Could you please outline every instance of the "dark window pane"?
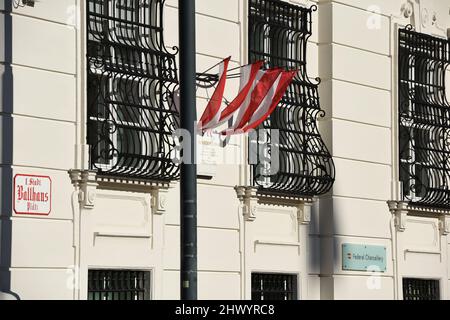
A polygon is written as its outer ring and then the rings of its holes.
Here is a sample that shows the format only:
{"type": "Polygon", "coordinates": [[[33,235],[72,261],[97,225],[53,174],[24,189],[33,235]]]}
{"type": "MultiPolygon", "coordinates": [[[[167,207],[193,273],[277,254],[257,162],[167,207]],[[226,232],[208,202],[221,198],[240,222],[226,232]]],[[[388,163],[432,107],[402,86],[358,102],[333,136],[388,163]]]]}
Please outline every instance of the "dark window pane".
{"type": "Polygon", "coordinates": [[[150,272],[142,271],[118,270],[89,270],[88,275],[88,300],[150,300],[150,272]]]}
{"type": "Polygon", "coordinates": [[[277,274],[271,274],[253,273],[251,281],[252,285],[252,300],[297,300],[297,275],[277,274]]]}
{"type": "Polygon", "coordinates": [[[438,280],[430,280],[407,278],[403,278],[403,300],[416,300],[418,301],[423,300],[440,300],[440,284],[438,280]]]}
{"type": "Polygon", "coordinates": [[[399,141],[399,143],[400,159],[408,161],[411,161],[411,147],[410,143],[411,139],[410,128],[402,126],[400,126],[399,141]]]}
{"type": "Polygon", "coordinates": [[[416,197],[417,197],[421,198],[425,196],[429,187],[429,172],[426,167],[420,164],[416,164],[415,167],[415,188],[414,186],[416,197]]]}
{"type": "Polygon", "coordinates": [[[414,129],[414,141],[415,157],[415,161],[419,163],[426,163],[430,160],[429,159],[430,139],[430,133],[428,130],[424,129],[414,129]]]}

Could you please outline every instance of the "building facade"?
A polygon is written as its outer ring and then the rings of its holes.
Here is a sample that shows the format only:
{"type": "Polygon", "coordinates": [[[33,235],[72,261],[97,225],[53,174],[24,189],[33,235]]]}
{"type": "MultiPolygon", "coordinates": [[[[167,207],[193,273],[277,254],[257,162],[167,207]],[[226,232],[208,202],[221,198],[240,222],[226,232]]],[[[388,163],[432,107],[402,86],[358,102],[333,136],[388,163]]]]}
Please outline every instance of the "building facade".
{"type": "MultiPolygon", "coordinates": [[[[199,136],[198,219],[199,299],[450,299],[450,173],[448,169],[450,108],[448,97],[450,53],[450,0],[197,0],[197,69],[200,74],[230,55],[232,68],[262,59],[268,67],[298,68],[299,73],[277,111],[261,127],[267,129],[252,137],[237,135],[219,143],[199,136]],[[261,170],[261,146],[277,146],[277,173],[261,170]],[[276,143],[271,130],[276,129],[279,135],[276,143]]],[[[0,0],[0,135],[1,139],[0,192],[0,292],[22,299],[179,299],[179,167],[171,160],[178,144],[172,133],[177,130],[178,116],[172,96],[178,84],[178,0],[50,0],[46,1],[0,0]]],[[[198,114],[205,108],[212,89],[198,88],[198,114]]],[[[239,84],[232,81],[224,96],[232,98],[239,84]]]]}

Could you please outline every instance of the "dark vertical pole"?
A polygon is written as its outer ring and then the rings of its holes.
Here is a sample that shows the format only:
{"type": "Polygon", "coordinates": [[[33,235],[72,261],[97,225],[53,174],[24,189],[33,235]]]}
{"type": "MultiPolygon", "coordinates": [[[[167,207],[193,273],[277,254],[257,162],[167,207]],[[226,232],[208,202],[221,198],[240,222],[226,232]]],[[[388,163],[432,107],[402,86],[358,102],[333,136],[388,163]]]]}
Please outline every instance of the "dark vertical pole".
{"type": "Polygon", "coordinates": [[[181,166],[180,206],[181,204],[180,228],[181,244],[180,278],[181,300],[197,300],[197,168],[195,162],[195,154],[196,136],[195,132],[196,110],[196,82],[195,78],[196,74],[195,17],[195,0],[179,0],[179,30],[180,52],[180,91],[181,113],[181,129],[185,130],[190,133],[190,145],[189,147],[185,141],[184,148],[191,147],[189,152],[184,151],[184,155],[190,154],[192,159],[185,159],[181,166]]]}

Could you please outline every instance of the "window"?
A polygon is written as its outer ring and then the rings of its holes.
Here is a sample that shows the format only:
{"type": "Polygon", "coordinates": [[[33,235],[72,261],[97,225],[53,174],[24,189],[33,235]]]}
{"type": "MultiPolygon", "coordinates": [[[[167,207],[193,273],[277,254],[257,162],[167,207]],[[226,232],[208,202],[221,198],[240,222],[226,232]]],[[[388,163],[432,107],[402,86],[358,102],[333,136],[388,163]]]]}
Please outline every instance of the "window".
{"type": "Polygon", "coordinates": [[[265,191],[309,196],[324,194],[330,190],[334,181],[334,165],[330,154],[323,142],[317,127],[317,117],[324,115],[320,108],[317,82],[310,79],[307,74],[306,52],[307,42],[312,33],[312,27],[311,16],[316,7],[306,8],[290,4],[286,2],[277,0],[249,0],[249,62],[265,60],[265,68],[274,67],[299,70],[298,74],[288,89],[280,104],[281,104],[255,134],[250,136],[250,162],[253,167],[253,183],[265,191]],[[267,158],[276,166],[276,170],[269,170],[267,158]]]}
{"type": "Polygon", "coordinates": [[[402,184],[402,195],[404,200],[421,205],[439,207],[450,207],[450,161],[450,104],[447,99],[446,92],[447,69],[450,63],[450,41],[416,32],[409,28],[399,30],[399,59],[398,63],[399,91],[399,177],[402,184]]]}
{"type": "Polygon", "coordinates": [[[171,161],[176,145],[171,133],[178,127],[179,115],[174,105],[172,94],[178,85],[177,71],[174,54],[168,52],[163,42],[162,16],[163,0],[89,0],[87,18],[88,22],[87,41],[88,74],[87,78],[88,130],[88,143],[91,147],[90,164],[99,174],[159,180],[169,180],[178,178],[178,166],[171,161]]]}
{"type": "Polygon", "coordinates": [[[272,274],[254,273],[251,280],[252,284],[252,300],[297,300],[297,275],[279,274],[272,274]]]}
{"type": "Polygon", "coordinates": [[[438,280],[428,280],[408,278],[403,278],[403,296],[404,300],[440,300],[440,288],[438,280]]]}
{"type": "Polygon", "coordinates": [[[144,271],[118,270],[89,270],[88,275],[88,300],[150,300],[150,272],[144,271]]]}

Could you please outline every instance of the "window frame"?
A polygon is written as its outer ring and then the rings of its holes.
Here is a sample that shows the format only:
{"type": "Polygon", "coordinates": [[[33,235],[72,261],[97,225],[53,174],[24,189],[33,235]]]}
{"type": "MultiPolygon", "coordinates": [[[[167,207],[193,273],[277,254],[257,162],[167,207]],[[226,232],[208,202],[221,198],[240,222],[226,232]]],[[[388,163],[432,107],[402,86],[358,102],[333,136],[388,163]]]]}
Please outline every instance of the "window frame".
{"type": "MultiPolygon", "coordinates": [[[[146,149],[142,142],[145,141],[145,133],[139,130],[146,127],[144,119],[151,119],[149,115],[145,118],[143,114],[149,111],[147,110],[139,109],[137,116],[134,112],[125,110],[126,114],[135,116],[137,121],[127,121],[124,117],[120,115],[121,103],[123,109],[129,109],[128,93],[126,88],[125,93],[118,87],[125,83],[128,87],[130,83],[138,83],[138,88],[139,96],[138,100],[147,105],[151,97],[146,98],[143,94],[146,86],[138,79],[128,79],[124,83],[119,72],[112,72],[108,79],[106,88],[110,102],[104,105],[108,112],[105,112],[109,118],[90,117],[91,121],[104,122],[113,121],[118,128],[109,134],[113,145],[117,147],[119,153],[123,153],[119,146],[128,144],[127,134],[123,132],[131,131],[132,135],[136,131],[128,127],[132,127],[138,129],[141,139],[133,139],[134,142],[139,141],[139,146],[133,146],[140,148],[140,155],[145,155],[146,149]]],[[[114,12],[114,17],[118,19],[123,19],[123,14],[127,15],[134,9],[132,21],[140,24],[145,22],[143,21],[145,7],[141,0],[120,0],[117,2],[112,2],[108,1],[108,12],[114,12]],[[137,8],[126,8],[128,1],[133,4],[137,4],[137,8]]],[[[129,31],[124,22],[109,20],[107,32],[108,36],[108,40],[112,42],[120,38],[125,41],[129,40],[129,31]],[[125,30],[118,33],[116,31],[123,28],[125,30]],[[121,37],[117,36],[120,34],[124,35],[121,37]]],[[[108,163],[95,163],[96,167],[103,170],[109,170],[113,168],[126,169],[132,169],[135,167],[140,167],[143,163],[137,163],[133,165],[127,165],[119,164],[120,160],[114,151],[108,163]]],[[[122,59],[121,54],[117,52],[115,46],[109,46],[111,61],[116,61],[118,65],[124,68],[136,68],[136,65],[129,64],[127,59],[122,59]]],[[[137,26],[137,30],[131,31],[135,36],[141,39],[145,38],[137,26]]],[[[94,74],[102,75],[105,71],[97,69],[94,74]]],[[[140,59],[144,59],[141,55],[140,59]]]]}
{"type": "MultiPolygon", "coordinates": [[[[87,273],[86,284],[86,299],[90,301],[147,301],[152,300],[153,294],[153,282],[154,274],[153,270],[146,269],[132,268],[109,268],[103,267],[101,268],[89,267],[87,273]],[[115,290],[111,290],[109,291],[103,288],[100,290],[92,290],[90,291],[89,287],[91,280],[90,275],[95,272],[99,273],[103,272],[106,273],[110,272],[115,273],[124,272],[133,273],[140,273],[147,277],[148,282],[143,284],[146,288],[142,289],[144,296],[142,299],[119,299],[113,299],[95,299],[91,299],[91,294],[99,293],[101,296],[119,293],[123,289],[118,288],[115,290]]],[[[131,289],[127,294],[134,291],[134,295],[139,294],[139,289],[131,289]]],[[[103,287],[106,287],[105,283],[103,287]]],[[[137,284],[134,285],[137,286],[137,284]]]]}
{"type": "MultiPolygon", "coordinates": [[[[442,300],[443,294],[443,288],[441,279],[435,278],[431,278],[411,277],[402,277],[402,299],[406,301],[419,301],[436,300],[434,301],[442,300]],[[435,290],[436,298],[433,299],[431,295],[428,299],[406,299],[405,289],[407,280],[411,281],[412,282],[420,283],[420,282],[424,283],[428,282],[430,285],[433,281],[435,285],[436,285],[434,289],[435,290]]],[[[417,291],[421,289],[416,289],[417,291]]]]}
{"type": "Polygon", "coordinates": [[[108,0],[104,1],[88,0],[85,6],[87,24],[85,38],[87,58],[85,65],[87,70],[86,83],[87,96],[86,131],[84,138],[90,150],[87,166],[93,170],[98,170],[99,175],[111,177],[118,176],[128,180],[141,179],[157,181],[171,181],[179,178],[179,165],[173,161],[176,150],[176,142],[171,135],[179,125],[179,111],[175,109],[172,94],[179,85],[176,56],[178,52],[177,46],[170,49],[164,44],[163,23],[165,7],[162,0],[108,0]],[[90,86],[97,81],[99,86],[109,87],[103,97],[99,97],[95,91],[106,90],[90,86]],[[131,90],[138,92],[140,97],[131,99],[125,93],[131,90]],[[139,85],[138,89],[130,89],[134,78],[139,85]],[[101,108],[106,109],[102,117],[96,115],[101,115],[101,108]],[[96,75],[104,79],[100,81],[95,80],[96,75]],[[89,99],[91,89],[93,99],[89,99]],[[102,99],[108,102],[102,105],[102,99]]]}
{"type": "MultiPolygon", "coordinates": [[[[254,295],[257,294],[264,296],[264,289],[257,290],[253,288],[254,280],[254,276],[266,277],[275,276],[286,277],[285,282],[290,279],[287,277],[291,277],[290,282],[291,280],[291,285],[295,286],[292,291],[286,291],[284,294],[285,296],[291,294],[293,295],[292,299],[279,299],[278,301],[295,301],[300,299],[300,276],[298,273],[280,272],[273,272],[253,271],[251,273],[251,277],[250,281],[251,285],[251,300],[256,301],[266,301],[263,299],[254,299],[254,295]]],[[[271,301],[276,301],[272,299],[267,300],[268,301],[273,300],[271,301]]],[[[285,283],[285,288],[288,285],[285,283]]]]}
{"type": "Polygon", "coordinates": [[[270,66],[267,62],[264,68],[273,67],[285,67],[291,69],[295,68],[299,71],[280,102],[281,108],[277,108],[267,120],[262,123],[248,141],[250,172],[248,176],[250,184],[258,189],[259,193],[312,197],[328,193],[334,184],[335,176],[335,167],[331,154],[325,144],[319,131],[317,120],[326,114],[320,107],[318,84],[321,80],[309,78],[307,71],[307,45],[312,33],[312,15],[318,8],[313,4],[309,9],[302,5],[275,0],[247,0],[248,20],[247,27],[248,63],[270,58],[272,53],[281,54],[285,57],[271,57],[270,63],[279,64],[270,66]],[[271,141],[267,143],[265,135],[271,135],[274,130],[279,132],[277,142],[271,141]],[[273,26],[273,34],[282,36],[273,43],[263,37],[271,37],[272,30],[268,25],[273,26]],[[286,41],[286,50],[282,51],[278,50],[278,44],[286,41]],[[278,157],[274,160],[273,151],[276,147],[278,151],[278,157]],[[262,128],[268,132],[262,133],[263,137],[259,137],[259,132],[262,128]],[[272,152],[271,157],[266,159],[267,152],[272,152]],[[273,168],[275,161],[277,167],[273,168]]]}
{"type": "MultiPolygon", "coordinates": [[[[272,172],[274,155],[278,157],[276,167],[279,169],[281,157],[279,156],[280,148],[289,148],[289,145],[280,143],[279,135],[275,142],[272,138],[276,129],[264,129],[262,124],[257,129],[256,139],[250,139],[250,145],[256,145],[254,150],[260,150],[261,146],[268,146],[262,150],[263,152],[262,158],[271,159],[270,163],[266,161],[259,162],[260,168],[256,167],[253,171],[258,171],[262,174],[255,178],[262,187],[266,188],[270,188],[276,181],[273,174],[267,174],[272,172]]],[[[294,54],[296,45],[294,40],[290,39],[289,30],[283,30],[283,38],[287,44],[282,48],[278,45],[280,41],[275,41],[273,35],[277,28],[272,28],[270,24],[271,17],[265,17],[266,22],[263,28],[265,33],[256,33],[252,36],[257,40],[253,42],[262,44],[262,48],[253,48],[253,51],[261,52],[269,59],[288,61],[291,63],[295,62],[296,55],[294,54]]],[[[280,15],[283,22],[292,27],[294,25],[293,21],[294,17],[285,15],[284,17],[280,15]]],[[[285,159],[288,167],[294,167],[293,153],[289,153],[285,159]]],[[[276,115],[272,113],[266,121],[271,121],[276,115]]],[[[293,124],[294,121],[287,119],[286,123],[293,124]]]]}
{"type": "MultiPolygon", "coordinates": [[[[446,64],[443,54],[440,60],[435,57],[436,52],[448,54],[450,39],[418,32],[410,25],[395,23],[393,29],[395,33],[395,58],[393,84],[397,84],[394,96],[396,126],[394,141],[396,156],[396,169],[393,175],[395,180],[399,182],[397,193],[398,197],[405,201],[423,206],[440,207],[448,207],[450,203],[442,199],[442,193],[449,192],[450,178],[441,172],[443,168],[437,167],[435,158],[440,157],[445,153],[450,154],[450,145],[444,143],[444,137],[450,136],[450,127],[440,126],[438,122],[432,121],[439,116],[435,108],[444,107],[445,103],[449,104],[447,95],[448,77],[448,67],[441,73],[442,65],[446,64]],[[425,56],[417,62],[419,41],[431,41],[423,48],[425,56]],[[419,98],[431,95],[434,97],[442,95],[442,89],[444,93],[443,99],[428,106],[428,100],[419,98]],[[434,50],[430,48],[432,40],[440,45],[434,50]],[[407,59],[401,55],[401,50],[409,51],[407,59]],[[408,65],[402,66],[406,59],[408,65]],[[402,30],[406,39],[402,39],[402,30]],[[407,32],[416,33],[411,35],[407,32]]],[[[450,168],[450,160],[442,166],[450,168]]]]}

